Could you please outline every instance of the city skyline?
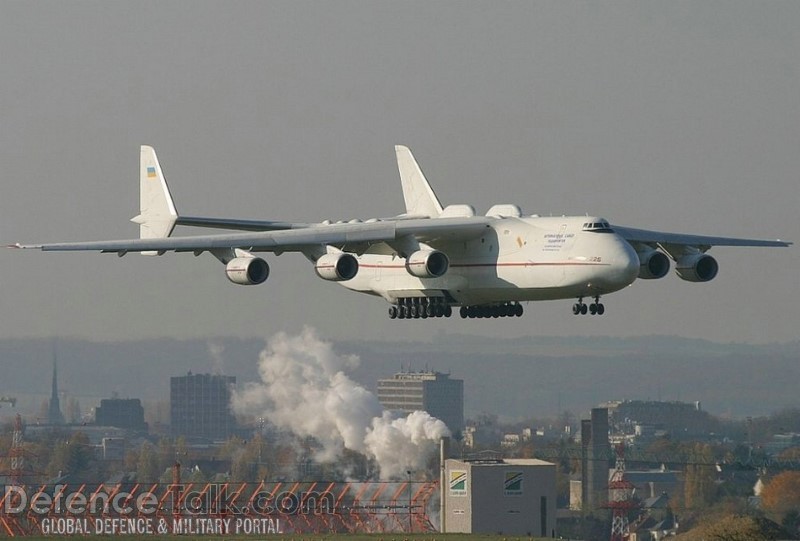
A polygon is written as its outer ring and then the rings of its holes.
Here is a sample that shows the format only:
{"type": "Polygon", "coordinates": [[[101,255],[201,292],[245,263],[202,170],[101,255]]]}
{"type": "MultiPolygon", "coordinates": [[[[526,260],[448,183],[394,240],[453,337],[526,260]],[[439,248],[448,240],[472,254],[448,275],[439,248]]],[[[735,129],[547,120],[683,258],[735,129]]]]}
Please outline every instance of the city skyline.
{"type": "MultiPolygon", "coordinates": [[[[689,402],[701,401],[706,410],[727,418],[766,415],[785,408],[798,407],[791,385],[798,375],[797,342],[774,346],[727,345],[669,337],[648,337],[639,339],[535,338],[511,341],[441,334],[437,343],[327,340],[336,352],[357,357],[362,361],[350,369],[351,377],[364,388],[377,391],[379,380],[401,371],[438,371],[464,381],[464,405],[466,418],[489,412],[511,420],[535,416],[557,416],[566,409],[576,414],[609,400],[657,400],[689,402]]],[[[265,347],[264,340],[220,339],[209,340],[169,340],[98,343],[80,340],[63,340],[58,343],[59,370],[58,387],[62,405],[70,405],[75,398],[85,409],[107,397],[138,398],[151,405],[168,398],[170,377],[187,372],[234,375],[239,382],[256,382],[260,380],[258,361],[265,347]]],[[[0,393],[17,398],[17,408],[0,409],[0,415],[12,414],[16,409],[37,412],[51,389],[53,345],[50,340],[0,340],[0,357],[13,378],[5,381],[0,393]]]]}

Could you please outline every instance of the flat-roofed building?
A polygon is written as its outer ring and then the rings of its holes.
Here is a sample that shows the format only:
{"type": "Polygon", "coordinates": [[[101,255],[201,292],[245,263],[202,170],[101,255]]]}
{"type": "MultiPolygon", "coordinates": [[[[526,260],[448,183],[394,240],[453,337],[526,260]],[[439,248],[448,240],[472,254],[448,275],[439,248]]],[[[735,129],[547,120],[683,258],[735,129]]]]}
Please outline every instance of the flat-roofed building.
{"type": "Polygon", "coordinates": [[[460,460],[447,458],[445,465],[442,499],[442,519],[443,533],[475,533],[545,537],[556,536],[556,464],[534,459],[460,460]]]}
{"type": "Polygon", "coordinates": [[[171,430],[173,435],[214,440],[226,439],[235,433],[237,428],[236,421],[230,409],[231,391],[236,382],[236,377],[213,374],[193,374],[189,372],[186,376],[172,377],[170,383],[170,398],[171,430]]]}
{"type": "Polygon", "coordinates": [[[95,424],[102,426],[109,426],[128,429],[136,431],[147,431],[147,426],[144,419],[144,411],[140,399],[126,399],[112,398],[110,399],[102,399],[99,406],[95,407],[95,424]]]}
{"type": "Polygon", "coordinates": [[[382,406],[386,409],[407,414],[417,411],[424,411],[444,422],[453,434],[462,432],[464,428],[464,411],[463,380],[451,379],[449,374],[431,371],[422,372],[404,372],[396,373],[393,377],[378,380],[377,396],[382,406]]]}

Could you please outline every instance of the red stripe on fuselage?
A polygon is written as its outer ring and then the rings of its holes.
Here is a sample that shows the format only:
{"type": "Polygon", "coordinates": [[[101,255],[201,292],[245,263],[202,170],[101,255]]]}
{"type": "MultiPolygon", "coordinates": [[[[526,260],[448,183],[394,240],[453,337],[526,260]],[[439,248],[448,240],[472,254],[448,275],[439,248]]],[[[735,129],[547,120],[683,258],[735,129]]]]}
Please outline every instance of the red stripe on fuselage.
{"type": "MultiPolygon", "coordinates": [[[[544,262],[540,263],[528,262],[513,262],[509,263],[477,263],[451,264],[449,268],[469,268],[492,267],[505,267],[550,266],[611,266],[607,263],[587,262],[544,262]]],[[[388,269],[392,268],[405,269],[406,265],[393,265],[365,264],[359,263],[359,267],[364,268],[375,268],[388,269]]]]}

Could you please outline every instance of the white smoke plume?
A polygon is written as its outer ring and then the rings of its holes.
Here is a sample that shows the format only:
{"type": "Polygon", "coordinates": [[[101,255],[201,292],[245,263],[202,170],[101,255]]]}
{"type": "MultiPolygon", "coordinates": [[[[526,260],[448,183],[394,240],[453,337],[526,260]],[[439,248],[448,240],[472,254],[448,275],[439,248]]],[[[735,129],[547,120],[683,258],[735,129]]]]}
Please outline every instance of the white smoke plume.
{"type": "Polygon", "coordinates": [[[259,364],[260,382],[247,384],[242,392],[233,393],[232,406],[236,413],[266,418],[276,427],[289,430],[299,437],[314,437],[322,447],[315,458],[321,461],[334,461],[345,448],[366,454],[377,462],[383,479],[403,476],[407,470],[419,470],[425,466],[425,461],[442,437],[450,434],[443,422],[423,412],[415,412],[407,417],[397,418],[383,410],[376,396],[349,378],[346,372],[359,364],[359,358],[353,355],[341,356],[334,352],[331,344],[318,338],[313,329],[305,328],[299,336],[292,336],[282,333],[275,335],[260,354],[259,364]]]}
{"type": "Polygon", "coordinates": [[[212,362],[212,374],[225,374],[225,366],[224,355],[225,349],[224,344],[216,342],[210,341],[207,344],[207,350],[212,362]]]}

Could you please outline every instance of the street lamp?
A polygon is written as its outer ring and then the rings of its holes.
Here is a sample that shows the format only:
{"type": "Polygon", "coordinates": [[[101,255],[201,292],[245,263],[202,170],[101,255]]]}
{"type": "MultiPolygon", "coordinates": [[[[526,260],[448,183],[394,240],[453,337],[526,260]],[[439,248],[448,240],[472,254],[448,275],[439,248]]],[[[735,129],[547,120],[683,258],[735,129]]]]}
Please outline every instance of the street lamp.
{"type": "Polygon", "coordinates": [[[411,533],[413,532],[411,509],[412,504],[411,481],[411,477],[412,471],[408,469],[406,472],[408,480],[407,484],[408,500],[408,532],[411,533]]]}
{"type": "Polygon", "coordinates": [[[264,425],[265,421],[264,417],[259,417],[258,421],[260,426],[259,435],[259,458],[258,460],[259,464],[259,468],[262,464],[263,460],[263,449],[264,429],[264,425]]]}

